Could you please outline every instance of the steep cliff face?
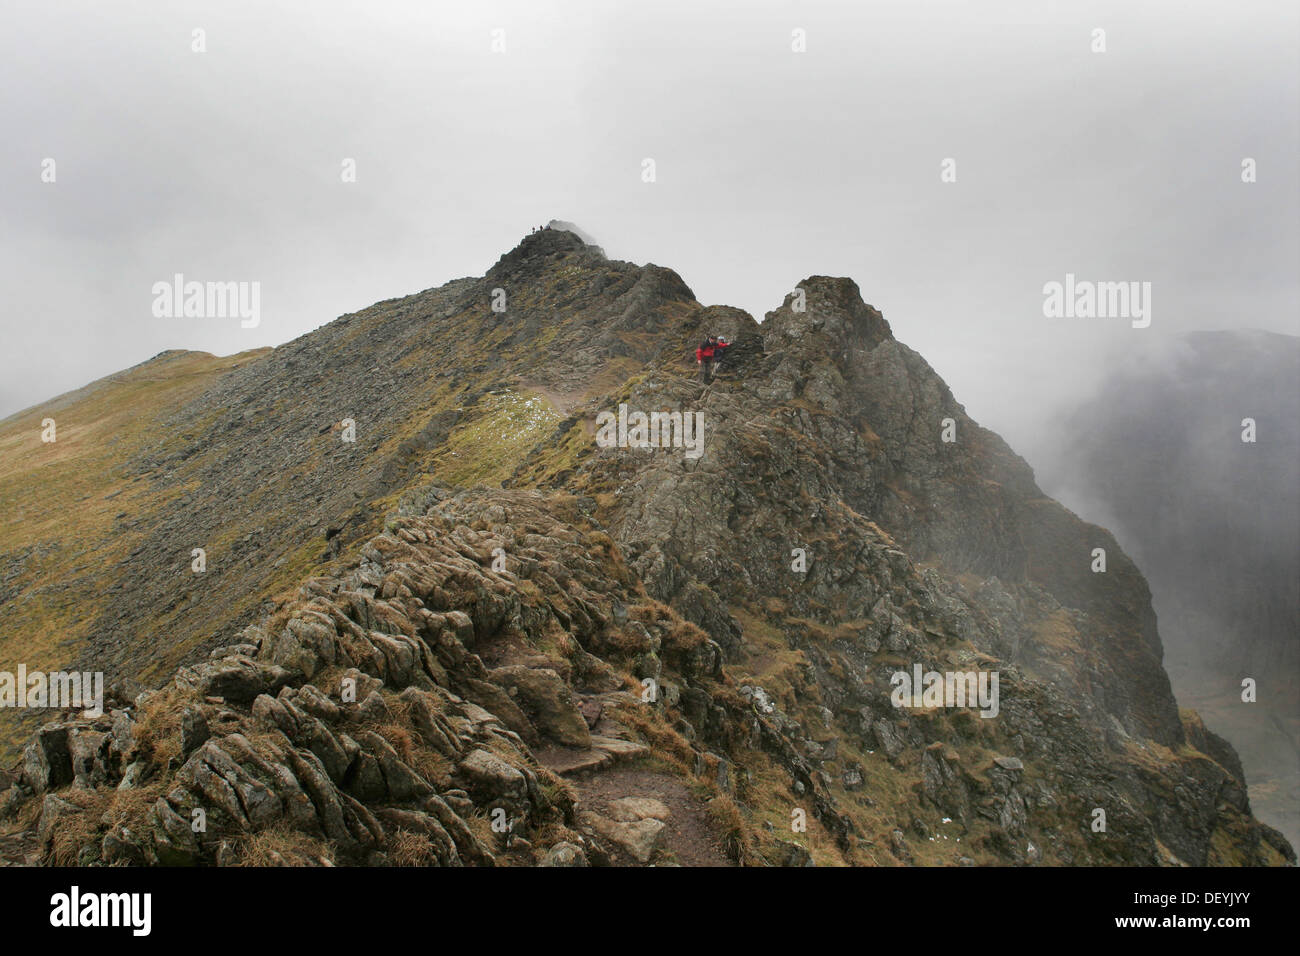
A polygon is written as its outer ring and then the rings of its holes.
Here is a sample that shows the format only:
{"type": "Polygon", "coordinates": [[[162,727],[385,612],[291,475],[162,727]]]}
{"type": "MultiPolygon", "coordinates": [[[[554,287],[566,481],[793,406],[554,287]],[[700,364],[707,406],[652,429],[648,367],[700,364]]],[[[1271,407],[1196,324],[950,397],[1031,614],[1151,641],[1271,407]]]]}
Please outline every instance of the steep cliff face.
{"type": "Polygon", "coordinates": [[[23,823],[31,858],[64,861],[570,863],[578,862],[1267,864],[1294,858],[1285,840],[1253,819],[1233,752],[1172,699],[1146,583],[1112,538],[1041,494],[1030,470],[997,436],[973,423],[924,360],[901,344],[849,279],[808,278],[761,324],[739,309],[702,306],[673,271],[613,262],[566,230],[531,234],[480,279],[469,279],[350,315],[228,373],[165,419],[169,440],[133,452],[126,469],[150,490],[130,530],[140,545],[105,574],[123,597],[102,608],[81,653],[120,679],[154,675],[163,688],[138,696],[124,679],[111,715],[49,725],[30,744],[5,809],[23,823]],[[895,706],[896,675],[914,669],[998,676],[993,706],[895,706]],[[599,428],[620,414],[667,412],[703,428],[700,447],[610,447],[599,428]],[[734,341],[714,383],[700,383],[689,352],[710,331],[734,341]],[[191,540],[227,543],[201,584],[176,564],[191,540]],[[181,825],[198,809],[209,823],[197,836],[181,825]],[[164,684],[161,666],[188,665],[164,684]]]}

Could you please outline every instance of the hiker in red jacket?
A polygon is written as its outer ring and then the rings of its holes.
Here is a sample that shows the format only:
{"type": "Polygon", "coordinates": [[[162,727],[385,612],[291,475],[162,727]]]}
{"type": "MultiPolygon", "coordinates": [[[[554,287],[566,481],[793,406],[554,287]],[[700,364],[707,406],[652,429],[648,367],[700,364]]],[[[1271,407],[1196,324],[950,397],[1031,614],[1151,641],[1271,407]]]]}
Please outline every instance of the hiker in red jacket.
{"type": "Polygon", "coordinates": [[[717,341],[716,336],[710,335],[696,350],[697,363],[701,368],[700,380],[706,384],[712,379],[713,365],[717,348],[717,341]]]}

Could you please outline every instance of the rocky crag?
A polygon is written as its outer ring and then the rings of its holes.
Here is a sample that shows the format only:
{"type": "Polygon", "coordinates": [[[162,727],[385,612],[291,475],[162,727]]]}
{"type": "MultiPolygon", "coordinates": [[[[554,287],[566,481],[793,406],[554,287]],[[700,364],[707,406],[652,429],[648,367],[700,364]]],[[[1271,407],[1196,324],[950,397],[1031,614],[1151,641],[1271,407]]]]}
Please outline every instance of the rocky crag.
{"type": "MultiPolygon", "coordinates": [[[[7,532],[1,580],[32,645],[107,672],[115,698],[103,717],[72,716],[40,727],[8,777],[0,852],[12,862],[554,865],[1282,864],[1295,860],[1284,838],[1252,816],[1234,751],[1189,711],[1180,712],[1161,664],[1161,644],[1143,576],[1107,532],[1074,516],[1039,490],[1030,469],[995,435],[971,421],[924,359],[897,341],[851,280],[811,276],[761,323],[733,307],[702,306],[674,272],[610,260],[562,228],[530,234],[482,277],[381,303],[271,351],[204,368],[182,397],[134,403],[138,431],[119,430],[109,470],[75,487],[98,518],[76,537],[52,523],[29,486],[104,454],[94,441],[62,448],[58,462],[27,448],[24,467],[3,475],[5,498],[30,514],[7,532]],[[1001,680],[996,717],[974,707],[894,707],[896,672],[995,671],[1001,680]],[[624,404],[629,410],[699,413],[704,449],[603,447],[597,419],[624,404]],[[720,376],[707,387],[697,380],[693,344],[707,331],[736,342],[720,376]],[[55,619],[66,637],[52,645],[37,624],[55,619]],[[205,547],[208,566],[192,572],[191,548],[205,547]]],[[[181,397],[172,353],[116,379],[181,397]]],[[[0,439],[38,434],[41,408],[3,422],[0,439]]],[[[82,404],[69,399],[60,414],[93,417],[94,388],[82,404]]]]}

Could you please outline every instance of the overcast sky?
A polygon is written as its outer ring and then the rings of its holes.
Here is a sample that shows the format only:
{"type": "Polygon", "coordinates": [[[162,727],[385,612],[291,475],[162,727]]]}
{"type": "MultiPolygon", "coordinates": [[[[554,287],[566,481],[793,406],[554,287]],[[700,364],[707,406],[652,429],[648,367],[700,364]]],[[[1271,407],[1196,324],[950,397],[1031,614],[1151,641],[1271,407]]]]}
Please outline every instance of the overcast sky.
{"type": "Polygon", "coordinates": [[[1096,382],[1114,351],[1191,328],[1253,327],[1300,332],[1297,5],[1293,2],[880,2],[811,3],[715,2],[178,2],[9,4],[0,36],[0,416],[176,347],[224,354],[287,341],[344,313],[486,270],[539,221],[571,219],[597,238],[611,257],[674,267],[703,302],[737,305],[760,317],[810,274],[851,275],[904,342],[918,349],[947,380],[970,413],[1025,451],[1059,408],[1096,382]],[[192,280],[261,282],[261,325],[244,330],[237,319],[154,318],[152,286],[178,273],[192,280]],[[1136,330],[1126,318],[1045,318],[1043,286],[1069,272],[1084,280],[1151,282],[1151,327],[1136,330]],[[1256,160],[1257,183],[1242,183],[1244,158],[1256,160]],[[956,160],[956,182],[941,182],[941,162],[956,160]],[[341,181],[344,159],[356,160],[356,183],[341,181]],[[655,160],[656,182],[642,181],[643,159],[655,160]],[[806,31],[806,53],[792,50],[794,29],[806,31]],[[42,182],[44,160],[55,160],[56,182],[42,182]],[[205,31],[206,52],[193,52],[195,28],[205,31]],[[492,52],[494,29],[504,30],[505,52],[492,52]]]}

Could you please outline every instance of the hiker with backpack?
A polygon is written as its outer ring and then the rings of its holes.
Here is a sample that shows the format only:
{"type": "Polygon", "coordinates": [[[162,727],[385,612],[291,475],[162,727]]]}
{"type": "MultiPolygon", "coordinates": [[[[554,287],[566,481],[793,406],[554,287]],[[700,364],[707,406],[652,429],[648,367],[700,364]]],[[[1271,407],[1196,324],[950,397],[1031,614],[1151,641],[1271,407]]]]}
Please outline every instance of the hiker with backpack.
{"type": "Polygon", "coordinates": [[[700,367],[700,381],[708,384],[712,378],[714,361],[717,350],[717,337],[710,334],[696,350],[697,363],[700,367]]]}

